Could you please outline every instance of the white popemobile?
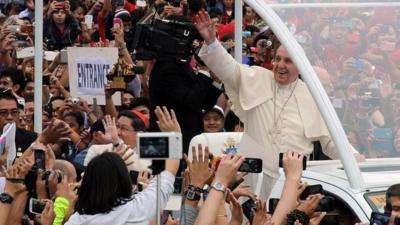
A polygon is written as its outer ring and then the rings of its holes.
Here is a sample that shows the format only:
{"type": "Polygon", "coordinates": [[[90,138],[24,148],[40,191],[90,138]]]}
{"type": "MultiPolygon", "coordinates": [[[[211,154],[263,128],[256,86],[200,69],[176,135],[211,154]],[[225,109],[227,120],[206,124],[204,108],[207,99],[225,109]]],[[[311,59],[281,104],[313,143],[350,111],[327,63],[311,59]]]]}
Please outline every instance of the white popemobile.
{"type": "MultiPolygon", "coordinates": [[[[283,21],[291,21],[285,15],[294,16],[299,9],[303,13],[304,8],[323,11],[342,9],[360,7],[367,13],[377,7],[396,7],[400,10],[400,2],[390,2],[386,3],[381,1],[375,3],[370,1],[363,3],[357,2],[341,3],[309,3],[305,0],[294,3],[271,4],[269,0],[244,0],[246,4],[253,8],[261,18],[265,21],[288,51],[292,59],[299,69],[324,118],[339,152],[341,160],[309,161],[306,169],[303,173],[302,180],[310,185],[319,184],[323,185],[324,194],[335,198],[335,212],[339,214],[340,224],[350,224],[355,221],[368,222],[373,211],[383,212],[383,208],[385,204],[385,193],[388,187],[400,182],[400,158],[386,158],[368,159],[364,162],[357,163],[351,151],[349,142],[336,112],[338,106],[337,102],[333,104],[325,91],[314,70],[307,58],[303,49],[304,43],[295,38],[296,28],[291,25],[289,30],[283,21]]],[[[203,133],[193,139],[191,145],[202,143],[209,146],[218,154],[222,148],[232,141],[238,143],[241,138],[241,133],[203,133]]],[[[280,198],[284,181],[283,171],[281,170],[281,175],[269,198],[280,198]]],[[[262,174],[257,183],[256,191],[260,189],[262,174]]],[[[242,24],[239,17],[235,19],[238,24],[242,24]]],[[[326,30],[322,30],[320,35],[323,35],[326,30]]],[[[304,14],[298,14],[300,18],[304,14]]]]}

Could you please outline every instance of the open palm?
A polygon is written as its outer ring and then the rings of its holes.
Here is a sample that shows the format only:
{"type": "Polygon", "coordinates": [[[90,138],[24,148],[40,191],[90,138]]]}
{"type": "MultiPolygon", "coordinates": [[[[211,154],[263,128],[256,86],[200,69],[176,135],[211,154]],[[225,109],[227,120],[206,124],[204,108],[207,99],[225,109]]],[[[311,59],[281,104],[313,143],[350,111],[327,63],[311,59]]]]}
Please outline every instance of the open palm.
{"type": "Polygon", "coordinates": [[[209,14],[204,10],[200,10],[202,11],[199,11],[195,18],[195,26],[199,33],[202,37],[205,40],[206,44],[210,44],[214,42],[216,37],[216,33],[214,24],[210,18],[209,14]]]}

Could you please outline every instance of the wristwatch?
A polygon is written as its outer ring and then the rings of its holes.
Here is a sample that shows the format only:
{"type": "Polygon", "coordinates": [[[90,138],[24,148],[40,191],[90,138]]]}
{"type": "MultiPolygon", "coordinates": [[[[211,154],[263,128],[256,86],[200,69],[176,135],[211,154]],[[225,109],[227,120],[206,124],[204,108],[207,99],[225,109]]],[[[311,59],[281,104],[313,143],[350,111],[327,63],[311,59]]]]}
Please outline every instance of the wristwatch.
{"type": "Polygon", "coordinates": [[[226,192],[226,188],[223,184],[218,181],[214,182],[211,186],[211,188],[212,188],[225,194],[226,192]]]}
{"type": "Polygon", "coordinates": [[[11,204],[13,201],[14,200],[12,196],[7,193],[3,193],[1,194],[0,195],[0,202],[6,204],[11,204]]]}
{"type": "Polygon", "coordinates": [[[188,189],[186,193],[186,199],[190,200],[197,201],[201,199],[201,193],[204,191],[200,188],[196,187],[192,185],[190,185],[189,184],[188,189]]]}
{"type": "Polygon", "coordinates": [[[117,148],[121,145],[125,143],[120,139],[118,139],[118,142],[114,144],[113,143],[113,148],[117,148]]]}

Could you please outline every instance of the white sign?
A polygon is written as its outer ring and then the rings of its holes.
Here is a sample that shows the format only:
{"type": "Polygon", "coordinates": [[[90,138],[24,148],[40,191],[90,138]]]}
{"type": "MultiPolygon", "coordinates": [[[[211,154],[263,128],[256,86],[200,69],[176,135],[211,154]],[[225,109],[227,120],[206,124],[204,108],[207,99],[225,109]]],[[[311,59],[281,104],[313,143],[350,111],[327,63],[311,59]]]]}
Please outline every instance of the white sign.
{"type": "MultiPolygon", "coordinates": [[[[105,91],[104,91],[107,80],[106,75],[112,67],[114,63],[116,63],[118,59],[118,48],[97,48],[75,47],[67,48],[68,62],[70,89],[71,96],[83,98],[91,104],[92,104],[93,98],[96,98],[99,105],[105,105],[105,91]]],[[[113,101],[115,105],[121,105],[121,100],[120,93],[116,93],[113,97],[113,101]]]]}

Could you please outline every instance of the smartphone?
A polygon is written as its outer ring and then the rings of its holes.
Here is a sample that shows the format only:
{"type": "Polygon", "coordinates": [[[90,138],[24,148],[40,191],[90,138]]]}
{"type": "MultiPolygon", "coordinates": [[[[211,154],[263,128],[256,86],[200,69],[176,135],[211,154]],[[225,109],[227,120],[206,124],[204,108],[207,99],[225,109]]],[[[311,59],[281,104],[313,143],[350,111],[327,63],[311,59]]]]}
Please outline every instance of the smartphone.
{"type": "Polygon", "coordinates": [[[121,19],[119,18],[113,18],[113,28],[120,28],[121,27],[123,23],[121,19]]]}
{"type": "Polygon", "coordinates": [[[334,210],[335,208],[335,198],[331,196],[324,196],[319,203],[318,208],[317,206],[316,212],[330,212],[334,210]]]}
{"type": "Polygon", "coordinates": [[[92,29],[93,21],[93,15],[85,15],[84,20],[85,24],[87,25],[88,29],[92,29]]]}
{"type": "Polygon", "coordinates": [[[377,128],[373,129],[373,135],[375,139],[386,140],[393,140],[393,132],[391,128],[377,128]]]}
{"type": "Polygon", "coordinates": [[[11,33],[20,33],[21,31],[21,26],[19,25],[11,25],[7,27],[9,28],[7,29],[9,29],[11,33]]]}
{"type": "Polygon", "coordinates": [[[50,85],[50,76],[42,76],[42,84],[45,85],[50,85]]]}
{"type": "Polygon", "coordinates": [[[246,217],[250,223],[251,225],[254,217],[254,214],[252,209],[255,209],[256,207],[256,203],[251,199],[248,200],[242,204],[242,207],[243,213],[246,217]]]}
{"type": "Polygon", "coordinates": [[[261,173],[262,171],[262,160],[258,158],[246,158],[239,168],[238,172],[239,171],[241,172],[256,173],[261,173]]]}
{"type": "Polygon", "coordinates": [[[17,41],[26,42],[28,38],[28,35],[24,34],[17,33],[16,32],[15,37],[17,41]]]}
{"type": "Polygon", "coordinates": [[[278,204],[280,199],[276,198],[270,198],[268,204],[268,209],[270,214],[272,215],[274,212],[278,204]]]}
{"type": "Polygon", "coordinates": [[[371,215],[370,221],[370,225],[378,224],[381,225],[388,225],[390,220],[390,214],[386,214],[378,212],[372,212],[371,215]]]}
{"type": "Polygon", "coordinates": [[[161,224],[166,224],[170,215],[171,215],[171,211],[167,210],[163,210],[162,214],[161,215],[161,224]]]}
{"type": "Polygon", "coordinates": [[[34,153],[35,159],[36,168],[39,169],[45,170],[45,153],[43,149],[34,149],[34,153]]]}
{"type": "Polygon", "coordinates": [[[16,51],[16,55],[17,59],[21,59],[31,57],[35,56],[34,55],[34,47],[25,47],[27,48],[23,48],[16,51]]]}
{"type": "Polygon", "coordinates": [[[176,177],[175,180],[174,185],[174,189],[173,194],[182,195],[183,193],[184,178],[182,177],[176,177]]]}
{"type": "Polygon", "coordinates": [[[320,225],[338,225],[340,224],[339,219],[339,214],[335,213],[327,213],[323,218],[319,224],[320,225]]]}
{"type": "Polygon", "coordinates": [[[229,187],[230,190],[232,191],[238,187],[244,180],[244,178],[242,178],[230,186],[229,187]]]}
{"type": "Polygon", "coordinates": [[[139,172],[132,170],[130,171],[129,172],[132,186],[133,185],[137,185],[138,181],[138,178],[139,172]]]}
{"type": "MultiPolygon", "coordinates": [[[[279,153],[279,167],[282,168],[283,168],[283,154],[285,153],[279,153]]],[[[307,157],[305,156],[304,155],[303,162],[303,170],[306,170],[307,161],[307,157]]]]}
{"type": "Polygon", "coordinates": [[[65,64],[69,63],[68,62],[68,57],[67,50],[64,49],[60,51],[60,63],[65,64]]]}
{"type": "Polygon", "coordinates": [[[302,200],[304,200],[310,195],[317,194],[321,194],[323,190],[322,185],[318,184],[316,185],[310,185],[306,187],[300,196],[301,201],[302,200]]]}
{"type": "Polygon", "coordinates": [[[41,214],[45,207],[46,203],[44,201],[40,201],[40,200],[34,198],[30,198],[29,205],[29,211],[34,214],[41,214]]]}

